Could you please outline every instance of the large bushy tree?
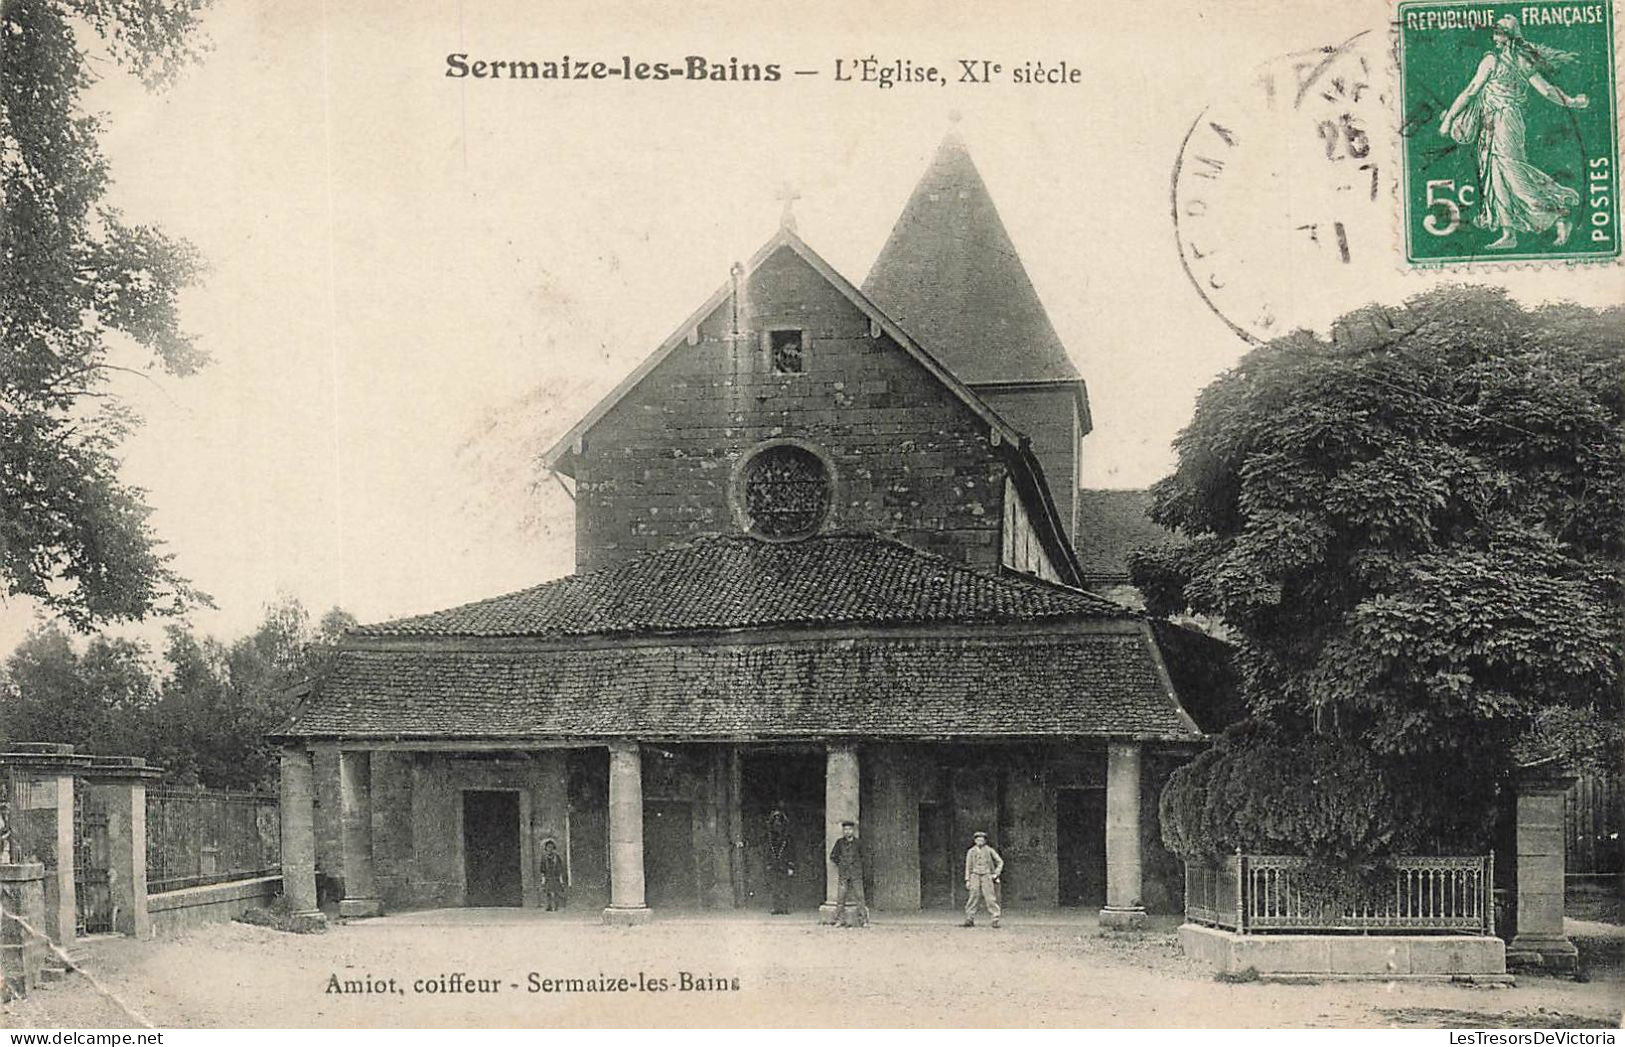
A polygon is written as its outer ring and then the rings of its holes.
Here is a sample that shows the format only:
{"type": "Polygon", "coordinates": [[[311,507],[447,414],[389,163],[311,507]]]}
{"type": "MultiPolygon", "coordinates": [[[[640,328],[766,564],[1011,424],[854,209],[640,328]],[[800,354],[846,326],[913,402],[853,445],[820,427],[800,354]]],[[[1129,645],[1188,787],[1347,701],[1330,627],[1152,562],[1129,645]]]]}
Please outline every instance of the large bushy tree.
{"type": "Polygon", "coordinates": [[[193,57],[197,15],[207,0],[0,0],[0,406],[0,594],[32,596],[79,627],[177,609],[192,595],[151,533],[143,492],[120,481],[117,448],[137,419],[108,392],[110,371],[154,367],[181,376],[198,368],[207,357],[179,327],[175,297],[198,274],[199,260],[190,245],[129,221],[104,201],[110,172],[98,145],[99,119],[83,109],[82,95],[92,81],[91,56],[81,38],[100,41],[96,50],[134,72],[151,88],[164,85],[193,57]]]}
{"type": "Polygon", "coordinates": [[[1179,544],[1135,555],[1132,571],[1154,612],[1216,615],[1231,629],[1250,719],[1172,781],[1163,798],[1169,844],[1183,853],[1292,849],[1348,863],[1413,849],[1482,850],[1496,795],[1533,724],[1553,708],[1614,723],[1618,719],[1622,652],[1621,567],[1625,543],[1625,311],[1557,305],[1527,310],[1497,289],[1450,287],[1417,296],[1395,310],[1369,307],[1342,317],[1328,340],[1300,331],[1255,350],[1201,394],[1192,424],[1176,439],[1177,470],[1155,487],[1153,518],[1181,534],[1179,544]]]}

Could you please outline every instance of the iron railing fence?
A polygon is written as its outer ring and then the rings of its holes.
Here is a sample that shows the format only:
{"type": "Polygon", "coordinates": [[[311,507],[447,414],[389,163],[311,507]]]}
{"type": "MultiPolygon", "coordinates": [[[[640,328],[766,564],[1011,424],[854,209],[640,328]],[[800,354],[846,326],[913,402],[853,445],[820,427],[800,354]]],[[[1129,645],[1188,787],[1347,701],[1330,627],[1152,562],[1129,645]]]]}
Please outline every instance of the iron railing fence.
{"type": "Polygon", "coordinates": [[[1416,856],[1395,858],[1389,882],[1365,888],[1356,898],[1338,904],[1326,900],[1307,883],[1310,861],[1304,857],[1236,854],[1219,864],[1186,863],[1185,914],[1190,921],[1243,933],[1296,932],[1465,933],[1493,935],[1495,925],[1493,895],[1493,855],[1460,857],[1416,856]]]}
{"type": "Polygon", "coordinates": [[[150,894],[252,877],[274,875],[280,871],[280,816],[277,796],[267,794],[167,787],[147,789],[147,874],[150,894]]]}

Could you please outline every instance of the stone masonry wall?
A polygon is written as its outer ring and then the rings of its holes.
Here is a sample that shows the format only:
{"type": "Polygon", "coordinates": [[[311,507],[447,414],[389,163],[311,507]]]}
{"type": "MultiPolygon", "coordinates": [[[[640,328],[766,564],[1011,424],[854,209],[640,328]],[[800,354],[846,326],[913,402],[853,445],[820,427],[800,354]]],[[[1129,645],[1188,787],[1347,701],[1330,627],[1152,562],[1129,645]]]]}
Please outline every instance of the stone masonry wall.
{"type": "Polygon", "coordinates": [[[989,442],[986,425],[884,333],[872,338],[868,318],[787,247],[763,262],[747,284],[741,339],[732,339],[733,308],[727,301],[701,323],[697,343],[680,345],[588,433],[577,466],[577,567],[592,570],[699,534],[736,532],[742,528],[730,499],[731,476],[744,455],[762,441],[778,437],[800,438],[819,448],[835,467],[835,500],[826,529],[886,532],[920,548],[990,568],[997,568],[1005,469],[989,442]],[[774,374],[763,333],[776,327],[805,330],[804,373],[774,374]]]}

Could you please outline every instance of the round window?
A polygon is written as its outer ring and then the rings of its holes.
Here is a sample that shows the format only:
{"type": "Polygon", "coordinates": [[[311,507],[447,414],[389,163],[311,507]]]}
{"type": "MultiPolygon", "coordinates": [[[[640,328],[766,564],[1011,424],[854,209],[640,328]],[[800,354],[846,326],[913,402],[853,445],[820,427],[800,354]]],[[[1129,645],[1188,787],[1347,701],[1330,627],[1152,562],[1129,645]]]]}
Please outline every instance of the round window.
{"type": "Polygon", "coordinates": [[[823,523],[831,504],[831,486],[828,468],[818,455],[802,447],[791,444],[780,444],[763,449],[746,462],[742,477],[744,509],[752,532],[771,538],[796,538],[814,534],[823,523]]]}

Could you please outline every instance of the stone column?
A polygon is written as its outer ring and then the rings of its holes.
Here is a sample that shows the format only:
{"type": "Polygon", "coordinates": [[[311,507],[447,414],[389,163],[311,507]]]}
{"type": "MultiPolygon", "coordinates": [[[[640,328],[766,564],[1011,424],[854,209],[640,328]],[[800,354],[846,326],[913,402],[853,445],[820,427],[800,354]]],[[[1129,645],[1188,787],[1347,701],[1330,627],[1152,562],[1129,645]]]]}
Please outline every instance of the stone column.
{"type": "Polygon", "coordinates": [[[1107,747],[1105,848],[1107,881],[1106,905],[1100,912],[1100,926],[1109,929],[1139,929],[1145,925],[1146,915],[1142,899],[1142,878],[1140,840],[1141,751],[1138,744],[1112,742],[1107,747]]]}
{"type": "Polygon", "coordinates": [[[43,938],[45,867],[39,862],[21,862],[13,864],[0,864],[0,1004],[25,995],[40,983],[45,950],[43,938]]]}
{"type": "Polygon", "coordinates": [[[47,928],[53,940],[65,949],[75,941],[77,929],[77,893],[74,856],[74,803],[75,779],[72,774],[62,774],[44,780],[51,784],[56,794],[54,864],[47,862],[46,903],[47,928]]]}
{"type": "Polygon", "coordinates": [[[315,875],[314,798],[314,773],[310,754],[301,747],[291,746],[282,749],[280,765],[281,850],[283,889],[294,925],[306,929],[325,928],[325,918],[318,908],[315,875]]]}
{"type": "Polygon", "coordinates": [[[1521,778],[1516,784],[1516,868],[1517,902],[1516,933],[1506,951],[1507,965],[1572,971],[1577,966],[1577,949],[1564,932],[1565,852],[1565,796],[1574,779],[1566,777],[1521,778]]]}
{"type": "Polygon", "coordinates": [[[609,745],[609,835],[611,903],[603,912],[603,922],[617,924],[639,924],[648,922],[652,915],[645,903],[643,844],[643,802],[641,780],[641,751],[637,742],[616,742],[609,745]]]}
{"type": "Polygon", "coordinates": [[[341,802],[344,897],[340,900],[339,913],[345,917],[366,917],[380,915],[383,906],[376,890],[373,865],[371,778],[371,760],[369,752],[344,750],[339,753],[339,770],[341,802]]]}
{"type": "Polygon", "coordinates": [[[828,744],[826,757],[825,808],[826,837],[824,847],[826,862],[826,901],[820,908],[820,920],[825,923],[834,922],[838,916],[836,905],[838,886],[838,874],[835,865],[828,860],[828,855],[836,840],[842,838],[842,822],[848,820],[859,822],[860,769],[857,751],[853,744],[828,744]]]}
{"type": "Polygon", "coordinates": [[[98,758],[87,771],[83,786],[87,791],[86,800],[94,798],[106,814],[109,865],[108,877],[114,931],[139,938],[149,938],[153,932],[148,911],[146,797],[146,781],[162,776],[159,769],[146,767],[141,758],[98,758]]]}
{"type": "Polygon", "coordinates": [[[63,949],[71,948],[76,936],[77,906],[74,861],[74,776],[92,763],[91,757],[75,754],[71,745],[52,743],[14,743],[10,752],[0,753],[0,771],[10,779],[14,859],[21,861],[39,861],[45,869],[43,930],[63,949]]]}

